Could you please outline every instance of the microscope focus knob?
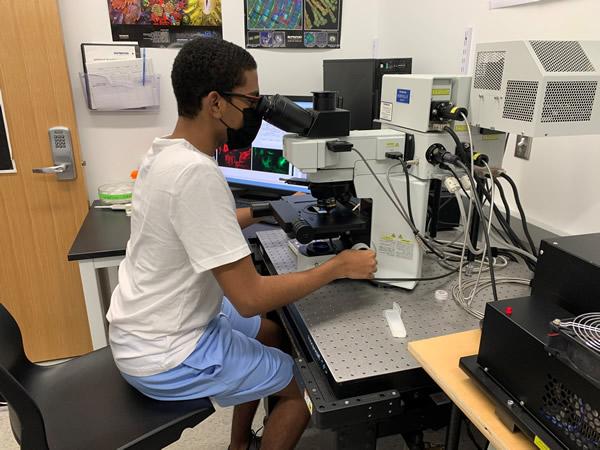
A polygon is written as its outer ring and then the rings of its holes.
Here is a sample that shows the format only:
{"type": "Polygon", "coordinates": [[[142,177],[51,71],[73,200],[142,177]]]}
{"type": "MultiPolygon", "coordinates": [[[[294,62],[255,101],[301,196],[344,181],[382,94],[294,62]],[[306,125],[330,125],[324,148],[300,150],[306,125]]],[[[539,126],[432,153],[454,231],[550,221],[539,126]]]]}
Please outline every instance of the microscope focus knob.
{"type": "Polygon", "coordinates": [[[293,228],[296,240],[302,244],[308,244],[314,240],[314,229],[305,220],[301,219],[297,219],[293,224],[293,228]]]}

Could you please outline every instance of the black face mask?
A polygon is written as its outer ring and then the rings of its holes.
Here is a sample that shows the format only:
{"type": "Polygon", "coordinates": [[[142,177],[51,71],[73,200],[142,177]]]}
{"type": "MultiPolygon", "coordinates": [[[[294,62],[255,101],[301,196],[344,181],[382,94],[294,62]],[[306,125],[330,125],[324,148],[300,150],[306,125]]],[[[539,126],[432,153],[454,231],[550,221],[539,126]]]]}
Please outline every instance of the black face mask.
{"type": "Polygon", "coordinates": [[[242,110],[232,103],[228,102],[243,114],[243,124],[241,128],[237,129],[230,128],[221,118],[221,122],[227,127],[227,144],[230,149],[246,149],[251,146],[259,131],[262,124],[262,115],[257,112],[255,108],[246,108],[242,110]]]}

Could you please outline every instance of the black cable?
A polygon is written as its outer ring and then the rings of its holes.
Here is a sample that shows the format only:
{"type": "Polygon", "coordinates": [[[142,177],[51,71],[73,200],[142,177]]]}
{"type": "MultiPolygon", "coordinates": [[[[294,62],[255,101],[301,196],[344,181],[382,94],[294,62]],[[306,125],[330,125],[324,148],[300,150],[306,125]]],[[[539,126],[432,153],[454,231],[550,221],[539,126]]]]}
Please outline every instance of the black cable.
{"type": "MultiPolygon", "coordinates": [[[[509,238],[513,245],[526,251],[529,251],[509,224],[507,223],[505,218],[497,207],[494,204],[493,212],[497,219],[499,224],[500,224],[509,238]]],[[[484,189],[484,195],[491,203],[491,193],[484,189]]]]}
{"type": "Polygon", "coordinates": [[[524,233],[530,246],[531,246],[532,254],[537,257],[537,251],[534,243],[528,228],[527,222],[524,210],[522,206],[520,198],[517,187],[515,183],[510,176],[503,172],[500,176],[508,181],[511,186],[517,207],[519,211],[521,218],[524,233]]]}
{"type": "MultiPolygon", "coordinates": [[[[493,262],[493,257],[490,237],[487,228],[484,223],[482,228],[487,247],[488,258],[490,262],[489,267],[490,280],[494,301],[498,301],[495,273],[493,262]]],[[[473,198],[481,219],[484,220],[485,216],[479,197],[475,193],[477,184],[465,165],[461,162],[457,160],[456,164],[464,170],[469,178],[474,192],[473,198]]]]}
{"type": "Polygon", "coordinates": [[[410,278],[376,278],[369,280],[375,282],[399,282],[422,281],[432,281],[442,279],[457,273],[460,268],[460,266],[455,269],[451,271],[441,275],[432,277],[410,278]]]}
{"type": "MultiPolygon", "coordinates": [[[[502,227],[508,237],[508,241],[505,236],[500,233],[500,236],[506,240],[514,246],[529,253],[529,250],[521,240],[511,226],[507,223],[505,218],[497,207],[494,205],[493,212],[498,222],[502,227]]],[[[528,267],[531,271],[535,271],[535,266],[536,262],[532,260],[522,257],[524,261],[528,267]]],[[[483,189],[483,193],[489,200],[491,197],[491,191],[483,189]]],[[[493,224],[492,226],[496,230],[494,231],[500,232],[493,224]]]]}
{"type": "Polygon", "coordinates": [[[508,244],[513,244],[507,236],[505,236],[504,231],[499,229],[497,226],[492,223],[492,228],[499,237],[503,239],[502,240],[508,244]]]}
{"type": "MultiPolygon", "coordinates": [[[[492,224],[492,228],[503,238],[505,242],[528,253],[529,251],[518,238],[515,234],[513,230],[504,223],[505,219],[502,215],[498,208],[494,207],[494,211],[496,218],[501,225],[506,228],[505,229],[508,236],[505,236],[497,227],[492,224]]],[[[532,272],[535,272],[536,261],[532,257],[527,257],[521,253],[512,251],[514,254],[520,257],[532,272]]],[[[486,221],[490,219],[486,216],[486,221]]],[[[510,249],[506,249],[504,250],[511,251],[510,249]]],[[[486,195],[489,193],[485,193],[486,195]]]]}
{"type": "MultiPolygon", "coordinates": [[[[510,222],[510,209],[501,184],[497,179],[494,182],[499,191],[506,211],[506,216],[502,216],[498,208],[494,206],[494,210],[493,212],[499,222],[504,227],[510,231],[508,232],[503,231],[493,224],[491,225],[494,230],[506,243],[511,244],[528,252],[528,250],[512,229],[510,222]],[[512,234],[512,237],[508,234],[512,234]]],[[[535,261],[527,259],[521,255],[520,255],[531,270],[534,271],[535,267],[535,261]]],[[[486,193],[486,198],[491,197],[489,189],[486,193]]]]}
{"type": "Polygon", "coordinates": [[[444,126],[443,130],[449,134],[453,139],[458,149],[459,148],[463,145],[462,144],[458,136],[454,130],[448,126],[444,126]]]}
{"type": "Polygon", "coordinates": [[[500,194],[503,205],[505,209],[506,217],[506,221],[510,226],[510,220],[511,216],[510,214],[510,210],[505,193],[505,192],[500,182],[496,179],[495,178],[494,183],[500,194]]]}
{"type": "Polygon", "coordinates": [[[415,223],[413,215],[411,202],[410,185],[410,176],[408,171],[408,167],[406,163],[402,157],[400,160],[399,160],[403,168],[404,173],[405,173],[406,184],[406,188],[407,206],[410,219],[411,220],[414,225],[415,223]]]}

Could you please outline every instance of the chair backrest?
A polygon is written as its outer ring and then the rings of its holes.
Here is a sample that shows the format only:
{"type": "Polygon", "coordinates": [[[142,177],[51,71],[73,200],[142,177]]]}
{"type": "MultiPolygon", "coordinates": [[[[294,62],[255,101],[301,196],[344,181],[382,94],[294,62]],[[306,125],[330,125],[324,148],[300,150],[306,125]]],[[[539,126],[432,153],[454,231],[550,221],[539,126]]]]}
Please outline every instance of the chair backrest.
{"type": "Polygon", "coordinates": [[[43,418],[38,406],[19,380],[35,367],[26,357],[23,345],[22,336],[17,323],[5,307],[0,303],[0,394],[8,403],[11,426],[17,440],[23,449],[47,449],[48,447],[43,418]]]}

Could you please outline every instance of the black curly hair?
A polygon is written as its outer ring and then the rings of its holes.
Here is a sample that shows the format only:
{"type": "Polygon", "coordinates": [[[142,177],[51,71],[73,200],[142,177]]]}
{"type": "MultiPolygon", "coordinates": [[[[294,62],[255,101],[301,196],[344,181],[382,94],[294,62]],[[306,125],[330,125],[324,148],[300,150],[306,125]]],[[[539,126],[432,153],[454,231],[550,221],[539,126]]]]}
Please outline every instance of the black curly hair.
{"type": "Polygon", "coordinates": [[[202,99],[212,91],[223,92],[230,91],[244,82],[244,71],[256,69],[257,65],[251,54],[244,49],[228,41],[212,38],[196,38],[183,46],[174,61],[171,76],[174,93],[177,100],[179,117],[195,118],[200,111],[202,99]]]}

